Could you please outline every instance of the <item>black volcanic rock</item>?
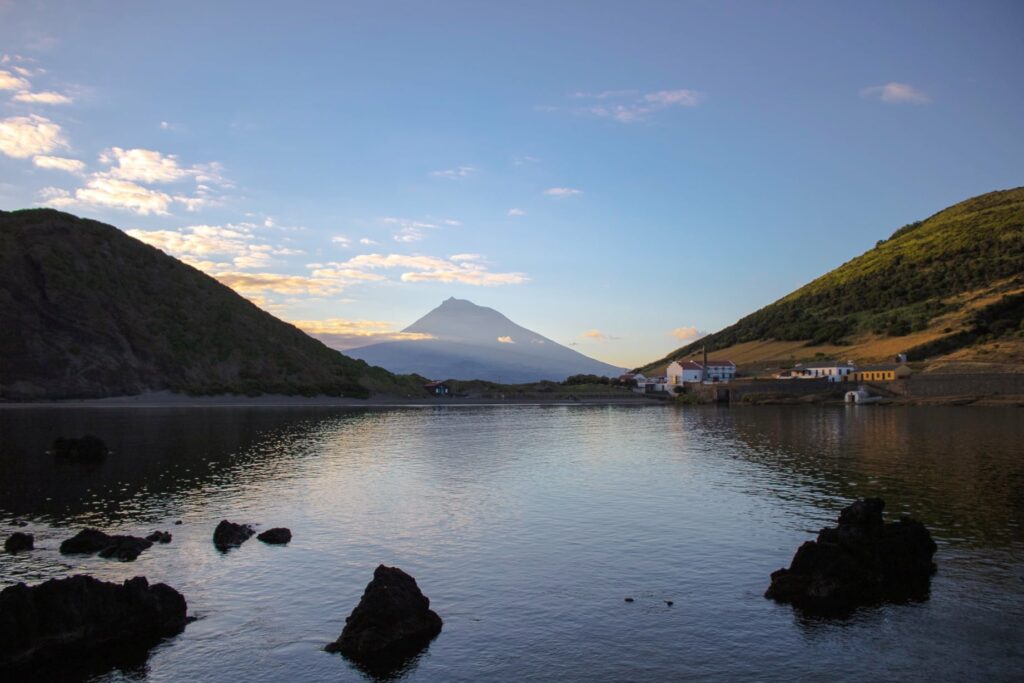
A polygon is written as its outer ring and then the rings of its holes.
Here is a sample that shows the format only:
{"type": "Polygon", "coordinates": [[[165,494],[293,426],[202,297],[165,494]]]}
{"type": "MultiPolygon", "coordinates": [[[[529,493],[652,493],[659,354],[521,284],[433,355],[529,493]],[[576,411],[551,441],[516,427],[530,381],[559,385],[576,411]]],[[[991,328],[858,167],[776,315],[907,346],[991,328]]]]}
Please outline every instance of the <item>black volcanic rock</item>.
{"type": "Polygon", "coordinates": [[[261,533],[256,537],[262,542],[270,544],[288,544],[293,536],[288,528],[272,528],[261,533]]]}
{"type": "Polygon", "coordinates": [[[441,632],[443,622],[437,614],[429,609],[430,601],[419,589],[415,579],[398,568],[380,565],[375,570],[373,579],[367,586],[359,603],[346,620],[346,624],[338,640],[326,646],[328,652],[338,652],[373,671],[387,671],[400,667],[405,660],[419,651],[441,632]]]}
{"type": "Polygon", "coordinates": [[[15,532],[5,540],[4,548],[6,552],[13,553],[30,550],[34,549],[34,538],[32,534],[20,532],[15,532]]]}
{"type": "Polygon", "coordinates": [[[85,528],[73,537],[62,542],[59,549],[62,554],[92,554],[98,552],[106,547],[110,544],[111,537],[107,534],[101,531],[90,528],[85,528]]]}
{"type": "Polygon", "coordinates": [[[157,543],[166,544],[172,542],[172,533],[157,530],[146,536],[146,540],[152,543],[157,543]]]}
{"type": "Polygon", "coordinates": [[[62,554],[91,554],[98,553],[101,557],[126,561],[134,561],[140,553],[152,546],[152,542],[143,538],[127,535],[110,535],[95,529],[88,528],[81,531],[73,537],[62,542],[59,549],[62,554]]]}
{"type": "Polygon", "coordinates": [[[152,542],[143,538],[131,536],[118,536],[110,536],[110,542],[106,547],[99,551],[99,556],[104,558],[113,559],[117,559],[121,561],[133,561],[145,550],[152,546],[152,542]]]}
{"type": "Polygon", "coordinates": [[[0,594],[0,674],[9,680],[50,680],[42,671],[55,666],[73,669],[78,664],[93,666],[104,659],[119,659],[145,651],[165,637],[178,634],[184,629],[187,619],[187,605],[183,595],[163,583],[150,586],[145,577],[136,577],[121,584],[104,582],[88,576],[77,575],[67,578],[50,580],[35,586],[20,583],[5,588],[0,594]]]}
{"type": "Polygon", "coordinates": [[[55,440],[52,447],[52,451],[56,456],[78,460],[98,460],[108,455],[109,450],[104,442],[94,435],[86,435],[80,438],[70,438],[60,437],[55,440]]]}
{"type": "Polygon", "coordinates": [[[255,532],[251,526],[247,524],[239,524],[233,523],[227,520],[222,520],[215,529],[213,536],[213,543],[220,550],[225,551],[231,548],[239,546],[251,537],[255,532]]]}
{"type": "Polygon", "coordinates": [[[841,512],[838,526],[822,529],[816,541],[805,542],[797,551],[789,568],[775,571],[765,597],[793,605],[809,612],[823,614],[844,614],[858,606],[888,600],[924,599],[927,595],[930,577],[936,569],[932,559],[937,548],[928,531],[921,523],[906,517],[892,523],[885,523],[881,517],[885,502],[876,497],[855,501],[841,512]]]}

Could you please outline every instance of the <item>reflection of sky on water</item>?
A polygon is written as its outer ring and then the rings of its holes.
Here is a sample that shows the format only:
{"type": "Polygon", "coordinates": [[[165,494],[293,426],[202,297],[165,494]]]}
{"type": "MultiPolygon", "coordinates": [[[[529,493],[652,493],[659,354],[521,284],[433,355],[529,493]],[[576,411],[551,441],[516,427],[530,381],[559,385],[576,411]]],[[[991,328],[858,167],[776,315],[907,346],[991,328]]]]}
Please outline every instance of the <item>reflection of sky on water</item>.
{"type": "Polygon", "coordinates": [[[1014,635],[1024,624],[1024,547],[1019,446],[1024,437],[1019,411],[929,408],[671,408],[520,406],[347,411],[320,409],[0,410],[0,515],[27,519],[42,551],[0,558],[0,583],[85,572],[114,581],[141,574],[181,589],[200,620],[152,655],[145,675],[151,680],[210,678],[358,680],[361,674],[319,648],[336,637],[377,563],[396,564],[413,574],[446,622],[444,633],[406,673],[409,680],[751,678],[816,678],[840,670],[864,677],[901,672],[908,678],[970,671],[981,662],[996,674],[1022,662],[1023,648],[1014,635]],[[813,622],[761,598],[768,576],[853,496],[879,493],[895,512],[907,508],[937,530],[940,568],[927,604],[866,610],[847,622],[813,622]],[[172,544],[148,549],[134,564],[58,555],[57,543],[84,524],[139,534],[161,527],[175,534],[172,544]],[[283,549],[252,541],[224,555],[213,550],[209,535],[221,519],[292,528],[295,540],[283,549]],[[86,433],[103,436],[116,453],[98,465],[63,464],[42,453],[55,436],[86,433]],[[938,669],[947,651],[958,652],[958,662],[938,669]]]}

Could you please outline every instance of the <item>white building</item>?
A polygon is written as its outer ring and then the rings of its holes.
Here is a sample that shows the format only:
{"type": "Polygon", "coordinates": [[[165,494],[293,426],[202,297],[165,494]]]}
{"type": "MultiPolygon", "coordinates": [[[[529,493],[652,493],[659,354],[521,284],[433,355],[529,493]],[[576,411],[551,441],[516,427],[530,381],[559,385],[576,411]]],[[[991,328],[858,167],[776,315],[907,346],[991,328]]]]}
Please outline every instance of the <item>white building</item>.
{"type": "Polygon", "coordinates": [[[736,365],[731,361],[722,361],[708,360],[706,369],[701,361],[684,360],[671,362],[667,367],[668,383],[673,385],[702,382],[728,382],[736,377],[736,365]]]}
{"type": "Polygon", "coordinates": [[[856,372],[857,368],[852,362],[826,361],[796,365],[791,371],[794,377],[815,379],[816,378],[825,378],[832,382],[838,382],[845,381],[852,373],[856,372]]]}

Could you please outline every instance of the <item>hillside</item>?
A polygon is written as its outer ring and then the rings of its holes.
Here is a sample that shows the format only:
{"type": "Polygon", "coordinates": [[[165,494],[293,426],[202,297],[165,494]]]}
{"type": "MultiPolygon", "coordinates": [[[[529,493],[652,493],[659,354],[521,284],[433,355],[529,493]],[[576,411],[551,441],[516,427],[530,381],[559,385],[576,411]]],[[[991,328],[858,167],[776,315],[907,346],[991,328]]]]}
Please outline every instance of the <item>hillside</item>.
{"type": "Polygon", "coordinates": [[[401,378],[345,356],[265,312],[214,279],[111,226],[49,209],[35,209],[0,214],[0,399],[17,400],[100,397],[137,394],[149,390],[168,390],[198,394],[243,393],[325,394],[339,396],[367,396],[370,391],[407,394],[421,392],[420,383],[412,378],[401,378]]]}
{"type": "Polygon", "coordinates": [[[475,379],[514,384],[550,380],[560,381],[571,375],[582,374],[618,376],[624,369],[591,358],[516,324],[494,309],[477,305],[467,300],[450,298],[402,331],[427,335],[429,339],[387,342],[346,350],[348,354],[396,372],[414,372],[438,379],[475,379]]]}
{"type": "Polygon", "coordinates": [[[824,356],[867,361],[884,359],[898,352],[907,352],[912,360],[935,360],[951,357],[966,361],[989,355],[991,359],[1011,364],[1024,361],[1022,314],[1024,307],[1024,187],[982,195],[954,205],[922,221],[906,225],[862,255],[724,329],[678,349],[641,369],[655,373],[673,359],[697,354],[702,346],[749,366],[807,359],[824,356]]]}

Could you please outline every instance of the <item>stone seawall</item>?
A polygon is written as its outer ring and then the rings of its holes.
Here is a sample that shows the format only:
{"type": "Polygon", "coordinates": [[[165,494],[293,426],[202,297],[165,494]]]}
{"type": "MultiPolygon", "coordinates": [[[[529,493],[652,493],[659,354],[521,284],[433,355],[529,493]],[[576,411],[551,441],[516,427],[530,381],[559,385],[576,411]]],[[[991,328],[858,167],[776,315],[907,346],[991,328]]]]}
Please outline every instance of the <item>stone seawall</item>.
{"type": "Polygon", "coordinates": [[[897,395],[912,398],[975,396],[981,397],[1004,396],[1024,396],[1024,373],[1008,374],[927,374],[913,375],[907,379],[880,384],[897,395]]]}

